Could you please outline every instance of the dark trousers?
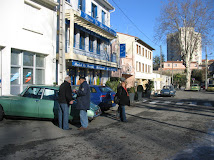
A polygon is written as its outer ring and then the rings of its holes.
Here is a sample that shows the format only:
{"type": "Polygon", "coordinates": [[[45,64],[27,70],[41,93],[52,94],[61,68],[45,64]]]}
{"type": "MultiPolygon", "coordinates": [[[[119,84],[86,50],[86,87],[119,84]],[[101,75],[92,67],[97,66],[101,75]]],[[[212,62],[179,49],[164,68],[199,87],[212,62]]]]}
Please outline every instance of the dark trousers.
{"type": "Polygon", "coordinates": [[[119,105],[118,110],[118,111],[120,114],[120,120],[124,122],[128,121],[126,119],[125,106],[126,105],[119,105]]]}

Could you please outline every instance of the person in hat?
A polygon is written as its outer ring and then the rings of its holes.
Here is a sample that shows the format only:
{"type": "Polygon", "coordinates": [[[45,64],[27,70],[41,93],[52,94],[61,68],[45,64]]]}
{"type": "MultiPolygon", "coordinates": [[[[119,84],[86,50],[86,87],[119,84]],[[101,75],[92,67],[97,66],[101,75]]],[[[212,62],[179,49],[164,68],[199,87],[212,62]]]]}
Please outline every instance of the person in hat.
{"type": "Polygon", "coordinates": [[[86,130],[88,127],[88,123],[87,110],[91,109],[90,108],[90,88],[86,81],[85,77],[81,77],[79,78],[80,82],[80,86],[78,90],[75,90],[74,88],[73,93],[74,91],[77,95],[77,106],[76,108],[80,110],[80,116],[81,128],[80,126],[79,130],[86,130]]]}

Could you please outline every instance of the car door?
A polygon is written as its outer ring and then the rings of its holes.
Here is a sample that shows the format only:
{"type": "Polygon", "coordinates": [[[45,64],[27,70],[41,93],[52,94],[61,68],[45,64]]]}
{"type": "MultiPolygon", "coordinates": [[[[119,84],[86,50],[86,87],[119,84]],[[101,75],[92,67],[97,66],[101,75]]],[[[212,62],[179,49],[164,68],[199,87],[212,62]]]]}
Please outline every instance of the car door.
{"type": "Polygon", "coordinates": [[[100,97],[101,95],[100,91],[98,90],[99,89],[92,86],[90,86],[91,97],[91,101],[95,104],[98,105],[102,102],[102,98],[100,97]]]}
{"type": "Polygon", "coordinates": [[[41,99],[42,91],[44,89],[42,89],[38,87],[29,87],[22,96],[18,99],[11,101],[11,115],[19,116],[30,117],[38,117],[38,106],[41,99]]]}
{"type": "Polygon", "coordinates": [[[58,106],[58,90],[51,89],[47,88],[46,87],[43,91],[43,94],[41,99],[39,103],[39,117],[42,118],[57,118],[58,106]]]}

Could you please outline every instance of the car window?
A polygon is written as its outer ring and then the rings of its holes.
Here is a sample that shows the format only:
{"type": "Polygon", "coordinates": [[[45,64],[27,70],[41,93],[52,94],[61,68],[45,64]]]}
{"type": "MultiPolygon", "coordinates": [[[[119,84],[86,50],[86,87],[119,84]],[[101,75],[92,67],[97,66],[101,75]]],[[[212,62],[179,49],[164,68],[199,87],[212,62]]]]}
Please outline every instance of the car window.
{"type": "Polygon", "coordinates": [[[192,86],[199,86],[197,84],[193,84],[192,86]]]}
{"type": "Polygon", "coordinates": [[[43,98],[41,99],[50,100],[56,100],[58,98],[58,94],[56,90],[50,89],[45,89],[44,91],[43,98]]]}
{"type": "Polygon", "coordinates": [[[96,93],[97,92],[95,88],[94,87],[90,87],[91,92],[90,90],[91,93],[96,93]]]}
{"type": "Polygon", "coordinates": [[[214,85],[210,85],[207,87],[214,87],[214,85]]]}
{"type": "Polygon", "coordinates": [[[42,94],[42,89],[37,87],[29,87],[23,95],[23,97],[35,98],[40,99],[42,94]]]}
{"type": "Polygon", "coordinates": [[[110,89],[112,88],[106,87],[102,86],[104,87],[100,87],[98,88],[102,91],[101,92],[107,93],[108,92],[112,92],[114,90],[110,89]]]}

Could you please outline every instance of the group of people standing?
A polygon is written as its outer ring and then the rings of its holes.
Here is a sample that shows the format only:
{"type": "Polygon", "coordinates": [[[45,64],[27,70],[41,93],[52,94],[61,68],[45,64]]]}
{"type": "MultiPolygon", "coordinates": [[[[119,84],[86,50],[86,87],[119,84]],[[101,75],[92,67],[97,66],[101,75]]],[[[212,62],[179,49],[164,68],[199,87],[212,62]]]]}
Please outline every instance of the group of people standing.
{"type": "Polygon", "coordinates": [[[59,128],[61,128],[65,130],[69,130],[69,126],[68,122],[69,118],[69,105],[74,103],[74,99],[73,98],[72,93],[73,92],[77,94],[77,102],[76,109],[80,110],[80,117],[81,127],[77,129],[82,130],[86,130],[88,127],[88,123],[87,110],[91,109],[90,108],[90,88],[86,81],[85,77],[80,77],[80,86],[78,90],[73,89],[75,90],[72,91],[71,87],[71,79],[68,75],[65,79],[65,81],[61,84],[59,89],[58,108],[58,118],[59,128]]]}
{"type": "MultiPolygon", "coordinates": [[[[64,81],[60,86],[59,90],[58,107],[58,122],[59,128],[63,129],[64,130],[69,130],[69,123],[68,125],[69,117],[69,105],[71,105],[74,103],[74,99],[72,93],[72,92],[77,94],[77,100],[76,109],[80,110],[80,119],[81,127],[77,129],[81,130],[85,130],[88,129],[88,121],[87,112],[90,108],[90,88],[86,81],[85,77],[81,77],[79,78],[80,82],[80,85],[78,90],[73,89],[75,90],[72,91],[71,86],[71,77],[67,76],[64,81]]],[[[117,111],[120,116],[120,120],[123,122],[127,122],[125,110],[125,105],[130,105],[129,95],[126,87],[126,83],[125,80],[123,80],[117,90],[117,92],[119,99],[119,106],[117,111]]]]}

